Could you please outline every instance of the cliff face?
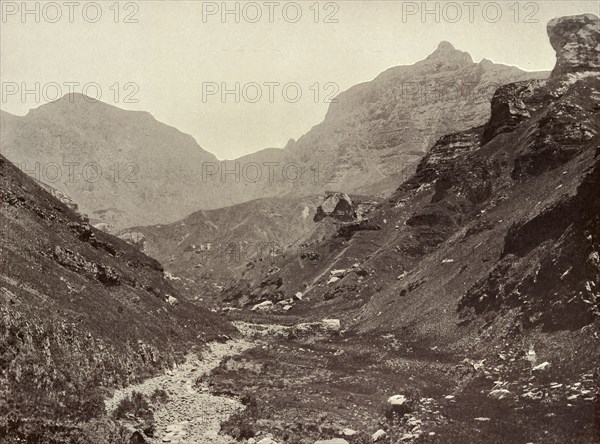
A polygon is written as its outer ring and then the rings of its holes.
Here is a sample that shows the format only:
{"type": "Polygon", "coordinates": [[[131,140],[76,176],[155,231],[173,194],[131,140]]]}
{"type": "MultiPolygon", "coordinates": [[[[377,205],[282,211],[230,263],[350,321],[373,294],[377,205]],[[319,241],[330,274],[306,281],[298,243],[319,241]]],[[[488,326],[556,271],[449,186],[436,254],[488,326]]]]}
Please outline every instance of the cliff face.
{"type": "MultiPolygon", "coordinates": [[[[412,65],[393,67],[380,74],[372,81],[357,85],[338,95],[331,105],[323,122],[286,148],[287,158],[298,162],[333,166],[327,189],[365,194],[361,189],[372,189],[375,183],[388,183],[380,188],[392,192],[401,182],[403,177],[397,174],[404,169],[416,164],[432,145],[443,135],[484,124],[490,116],[489,104],[494,91],[501,85],[515,81],[547,78],[547,72],[529,73],[514,67],[493,63],[487,60],[475,64],[469,54],[456,49],[449,42],[442,42],[435,51],[426,58],[412,65]],[[397,180],[390,181],[396,174],[397,180]]],[[[290,188],[291,193],[303,191],[290,188]]]]}
{"type": "Polygon", "coordinates": [[[597,16],[590,13],[576,16],[556,18],[548,22],[547,29],[551,44],[557,55],[557,63],[552,73],[553,77],[571,73],[577,73],[596,72],[600,71],[600,61],[598,57],[600,37],[600,24],[597,16]]]}

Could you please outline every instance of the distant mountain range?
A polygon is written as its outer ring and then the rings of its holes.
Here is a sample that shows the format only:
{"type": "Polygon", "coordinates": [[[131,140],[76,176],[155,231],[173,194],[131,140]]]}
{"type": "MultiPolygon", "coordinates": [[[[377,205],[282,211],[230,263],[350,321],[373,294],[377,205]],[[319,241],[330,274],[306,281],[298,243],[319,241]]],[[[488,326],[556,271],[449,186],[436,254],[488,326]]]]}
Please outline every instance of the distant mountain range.
{"type": "Polygon", "coordinates": [[[489,101],[496,87],[509,82],[547,77],[547,72],[525,72],[517,68],[493,63],[487,60],[475,64],[469,54],[455,49],[451,44],[443,41],[430,56],[414,65],[390,68],[372,81],[357,85],[340,94],[331,105],[325,119],[297,141],[291,140],[284,149],[268,149],[231,161],[219,162],[214,155],[201,148],[192,137],[158,121],[146,112],[126,111],[81,95],[68,95],[57,101],[40,106],[22,117],[1,112],[0,151],[11,161],[40,180],[70,197],[93,223],[113,231],[132,226],[174,222],[200,209],[215,209],[263,197],[302,196],[322,193],[327,190],[357,191],[362,194],[389,193],[411,172],[430,146],[443,134],[483,124],[489,116],[489,101]]]}

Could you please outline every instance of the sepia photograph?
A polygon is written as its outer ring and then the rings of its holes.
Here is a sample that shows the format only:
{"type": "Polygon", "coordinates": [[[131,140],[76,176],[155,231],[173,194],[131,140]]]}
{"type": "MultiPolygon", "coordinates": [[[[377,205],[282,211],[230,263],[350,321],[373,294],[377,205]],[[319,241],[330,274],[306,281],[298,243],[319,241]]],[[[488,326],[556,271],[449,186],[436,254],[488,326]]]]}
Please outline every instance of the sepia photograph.
{"type": "Polygon", "coordinates": [[[600,444],[600,2],[596,0],[333,0],[95,0],[0,0],[0,444],[600,444]]]}

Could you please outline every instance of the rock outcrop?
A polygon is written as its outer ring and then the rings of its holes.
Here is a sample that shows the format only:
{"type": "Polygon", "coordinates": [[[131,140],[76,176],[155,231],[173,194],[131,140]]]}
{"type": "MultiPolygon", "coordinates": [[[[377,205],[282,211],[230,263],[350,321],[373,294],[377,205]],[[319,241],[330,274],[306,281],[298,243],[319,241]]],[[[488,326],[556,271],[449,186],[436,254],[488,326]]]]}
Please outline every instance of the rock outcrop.
{"type": "Polygon", "coordinates": [[[591,71],[596,72],[600,71],[600,20],[595,14],[584,14],[580,15],[557,18],[550,21],[547,26],[547,30],[551,45],[555,49],[557,60],[556,65],[552,73],[552,77],[557,77],[564,74],[591,71]]]}
{"type": "Polygon", "coordinates": [[[342,221],[351,221],[356,219],[356,212],[351,199],[347,194],[339,192],[329,192],[326,196],[322,204],[318,207],[313,221],[317,222],[326,217],[330,217],[342,221]]]}
{"type": "Polygon", "coordinates": [[[482,144],[487,143],[497,135],[504,132],[509,132],[515,129],[517,125],[531,117],[531,113],[536,109],[535,102],[531,102],[533,96],[546,84],[546,80],[532,80],[508,84],[501,87],[495,92],[491,105],[491,115],[490,119],[486,125],[482,138],[482,144]]]}

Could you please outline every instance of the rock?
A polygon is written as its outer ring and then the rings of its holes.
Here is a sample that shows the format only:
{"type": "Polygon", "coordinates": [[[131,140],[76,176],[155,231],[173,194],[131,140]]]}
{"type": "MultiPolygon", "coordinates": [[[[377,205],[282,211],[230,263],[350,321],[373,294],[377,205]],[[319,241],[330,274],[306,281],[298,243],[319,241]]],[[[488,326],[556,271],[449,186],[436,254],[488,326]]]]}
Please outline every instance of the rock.
{"type": "Polygon", "coordinates": [[[312,336],[337,334],[340,331],[341,327],[340,321],[336,319],[326,319],[320,322],[301,323],[285,329],[288,333],[288,338],[291,339],[304,338],[312,336]]]}
{"type": "Polygon", "coordinates": [[[178,302],[177,298],[176,298],[171,295],[167,295],[166,302],[173,306],[174,306],[178,304],[178,302]]]}
{"type": "Polygon", "coordinates": [[[283,309],[284,311],[288,311],[293,307],[290,305],[285,305],[284,307],[283,305],[283,309]]]}
{"type": "Polygon", "coordinates": [[[261,311],[271,309],[273,306],[273,302],[271,301],[264,301],[260,303],[255,305],[250,309],[253,311],[261,311]]]}
{"type": "Polygon", "coordinates": [[[247,440],[247,444],[256,444],[256,440],[253,438],[251,438],[247,440]]]}
{"type": "Polygon", "coordinates": [[[403,405],[408,401],[406,397],[403,395],[394,395],[387,399],[388,404],[393,405],[403,405]]]}
{"type": "Polygon", "coordinates": [[[341,324],[339,319],[323,319],[322,324],[326,330],[337,331],[339,331],[341,327],[341,324]]]}
{"type": "Polygon", "coordinates": [[[336,276],[332,277],[328,280],[327,284],[329,284],[334,283],[339,281],[341,279],[338,277],[334,277],[336,276]]]}
{"type": "Polygon", "coordinates": [[[133,245],[141,251],[143,251],[146,239],[142,232],[127,232],[119,235],[118,237],[133,245]]]}
{"type": "Polygon", "coordinates": [[[531,80],[527,81],[517,82],[504,85],[497,89],[492,99],[491,108],[491,116],[485,128],[482,138],[482,144],[486,144],[497,135],[501,133],[513,131],[520,123],[530,118],[531,116],[530,108],[527,104],[529,99],[545,84],[545,80],[531,80]]]}
{"type": "Polygon", "coordinates": [[[298,292],[293,296],[298,300],[302,300],[303,296],[303,293],[299,292],[298,292]]]}
{"type": "Polygon", "coordinates": [[[477,417],[473,419],[476,421],[485,422],[491,421],[490,420],[492,419],[485,417],[477,417]]]}
{"type": "Polygon", "coordinates": [[[403,395],[395,395],[388,398],[387,403],[386,416],[389,420],[395,416],[403,416],[412,410],[409,404],[409,400],[403,395]]]}
{"type": "Polygon", "coordinates": [[[538,400],[542,399],[544,395],[542,391],[538,391],[536,392],[531,390],[526,392],[521,395],[521,398],[531,400],[538,400]]]}
{"type": "Polygon", "coordinates": [[[595,14],[584,14],[557,18],[549,21],[547,31],[552,46],[556,52],[557,61],[551,77],[556,77],[568,73],[592,71],[600,71],[600,47],[598,43],[600,39],[600,20],[595,14]]]}
{"type": "Polygon", "coordinates": [[[276,441],[269,437],[267,437],[262,439],[256,444],[278,444],[276,441]]]}
{"type": "Polygon", "coordinates": [[[490,391],[488,395],[490,397],[496,399],[501,399],[505,398],[509,396],[511,392],[509,390],[505,389],[495,389],[491,391],[490,391]]]}
{"type": "Polygon", "coordinates": [[[357,434],[358,432],[352,429],[348,428],[344,428],[341,432],[342,435],[347,436],[353,436],[357,434]]]}
{"type": "Polygon", "coordinates": [[[324,440],[320,440],[315,442],[314,444],[349,444],[348,441],[342,438],[332,438],[334,439],[324,440]]]}
{"type": "Polygon", "coordinates": [[[550,368],[551,364],[550,363],[546,361],[532,368],[532,371],[544,371],[550,368]]]}
{"type": "Polygon", "coordinates": [[[344,193],[338,192],[329,192],[326,196],[324,202],[318,207],[313,221],[318,222],[326,217],[331,217],[343,221],[351,221],[356,219],[356,212],[349,196],[344,193]]]}
{"type": "Polygon", "coordinates": [[[351,270],[343,269],[335,269],[337,270],[332,270],[330,271],[330,275],[333,277],[338,277],[340,278],[345,276],[351,270]]]}
{"type": "Polygon", "coordinates": [[[387,435],[385,431],[381,429],[377,430],[372,436],[372,438],[373,442],[377,442],[381,440],[387,436],[385,435],[387,435]]]}

